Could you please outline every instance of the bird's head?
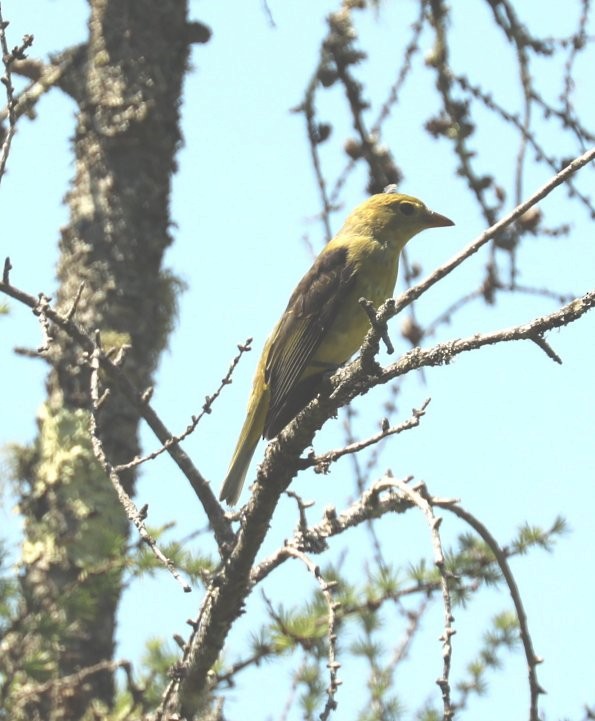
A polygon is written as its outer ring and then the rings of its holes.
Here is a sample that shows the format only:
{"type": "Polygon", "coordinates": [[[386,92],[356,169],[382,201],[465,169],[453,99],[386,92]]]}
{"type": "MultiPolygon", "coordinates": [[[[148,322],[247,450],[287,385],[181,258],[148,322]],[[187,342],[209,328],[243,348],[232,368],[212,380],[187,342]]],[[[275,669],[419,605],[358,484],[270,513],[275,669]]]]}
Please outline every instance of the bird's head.
{"type": "Polygon", "coordinates": [[[436,227],[453,226],[454,222],[447,217],[429,209],[421,200],[408,195],[397,193],[394,186],[388,186],[383,193],[373,195],[356,208],[347,219],[343,228],[343,232],[353,233],[372,232],[375,238],[382,241],[392,241],[396,238],[402,246],[412,237],[423,230],[436,227]]]}

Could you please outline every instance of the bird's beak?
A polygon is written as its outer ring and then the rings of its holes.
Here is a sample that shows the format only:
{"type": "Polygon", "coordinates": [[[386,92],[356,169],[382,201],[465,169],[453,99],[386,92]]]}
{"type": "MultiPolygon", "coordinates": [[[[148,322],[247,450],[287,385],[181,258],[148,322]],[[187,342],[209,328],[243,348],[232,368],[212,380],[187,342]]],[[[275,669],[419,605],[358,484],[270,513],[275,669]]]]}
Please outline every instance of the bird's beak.
{"type": "Polygon", "coordinates": [[[453,221],[447,217],[433,211],[429,211],[427,219],[427,228],[441,227],[452,226],[456,224],[453,221]]]}

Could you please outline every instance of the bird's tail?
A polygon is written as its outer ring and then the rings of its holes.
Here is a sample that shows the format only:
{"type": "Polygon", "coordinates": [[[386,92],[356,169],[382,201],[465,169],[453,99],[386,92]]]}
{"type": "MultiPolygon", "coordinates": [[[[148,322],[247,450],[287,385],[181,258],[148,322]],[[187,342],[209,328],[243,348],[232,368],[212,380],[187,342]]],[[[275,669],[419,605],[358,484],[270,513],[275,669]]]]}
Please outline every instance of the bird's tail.
{"type": "Polygon", "coordinates": [[[252,457],[263,431],[269,400],[268,389],[264,389],[256,382],[249,404],[249,408],[228,472],[221,489],[219,497],[221,501],[226,501],[230,505],[235,505],[239,498],[252,457]]]}

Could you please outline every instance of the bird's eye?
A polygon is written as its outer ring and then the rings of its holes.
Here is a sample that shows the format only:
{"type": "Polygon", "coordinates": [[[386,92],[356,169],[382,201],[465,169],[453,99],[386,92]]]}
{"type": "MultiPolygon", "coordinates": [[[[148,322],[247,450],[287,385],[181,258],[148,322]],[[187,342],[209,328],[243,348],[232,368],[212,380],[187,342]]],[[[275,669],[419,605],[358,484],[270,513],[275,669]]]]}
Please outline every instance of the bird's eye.
{"type": "Polygon", "coordinates": [[[399,208],[401,213],[406,216],[410,216],[414,215],[415,211],[415,207],[412,203],[405,201],[400,203],[399,208]]]}

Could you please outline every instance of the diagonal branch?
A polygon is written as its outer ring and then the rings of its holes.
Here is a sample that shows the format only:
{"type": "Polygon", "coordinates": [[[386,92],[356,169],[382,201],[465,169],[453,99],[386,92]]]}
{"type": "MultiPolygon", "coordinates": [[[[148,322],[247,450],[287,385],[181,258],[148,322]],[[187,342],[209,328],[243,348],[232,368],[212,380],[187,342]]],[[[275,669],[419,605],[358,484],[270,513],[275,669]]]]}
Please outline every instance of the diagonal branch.
{"type": "Polygon", "coordinates": [[[432,499],[427,497],[427,492],[423,485],[414,488],[401,481],[396,480],[386,482],[394,484],[399,492],[417,506],[424,514],[428,523],[434,552],[434,561],[439,573],[443,600],[444,618],[444,629],[440,639],[442,643],[443,671],[442,676],[436,682],[441,689],[443,702],[443,721],[450,721],[454,716],[455,712],[451,699],[450,673],[452,656],[452,644],[451,640],[456,631],[453,627],[452,601],[448,581],[448,577],[439,529],[443,518],[434,515],[432,499]]]}
{"type": "MultiPolygon", "coordinates": [[[[120,367],[101,351],[98,361],[102,371],[106,373],[109,379],[118,386],[135,410],[147,423],[161,443],[167,447],[167,451],[189,482],[204,508],[220,548],[233,540],[233,532],[230,524],[210,487],[208,482],[194,465],[190,458],[177,442],[171,443],[170,439],[174,437],[148,402],[144,394],[136,388],[120,367]]],[[[53,323],[63,331],[91,356],[96,348],[95,340],[84,330],[70,317],[62,315],[52,307],[47,299],[43,297],[43,317],[53,323]]],[[[0,283],[0,292],[4,293],[32,309],[34,313],[40,314],[40,300],[11,285],[9,281],[10,262],[7,257],[4,267],[3,279],[0,283]]]]}
{"type": "MultiPolygon", "coordinates": [[[[445,342],[426,350],[415,348],[403,355],[398,361],[385,367],[376,375],[368,377],[362,369],[362,360],[358,358],[343,369],[337,371],[333,377],[336,386],[330,397],[335,403],[339,401],[337,407],[344,405],[357,396],[366,392],[376,385],[380,385],[419,368],[447,365],[456,356],[462,353],[501,343],[524,340],[529,340],[544,349],[543,337],[546,332],[569,324],[577,320],[595,307],[595,289],[578,298],[552,313],[535,319],[528,323],[493,332],[445,342]]],[[[379,345],[375,330],[370,330],[362,348],[362,353],[371,351],[368,346],[379,345]]],[[[548,356],[558,363],[560,359],[549,346],[548,356]]]]}
{"type": "Polygon", "coordinates": [[[327,721],[332,711],[336,710],[337,704],[335,696],[341,682],[338,677],[338,671],[341,665],[337,660],[337,637],[336,633],[337,617],[337,612],[341,605],[333,599],[333,590],[336,585],[336,581],[325,581],[319,566],[302,551],[294,547],[290,547],[289,555],[303,562],[316,579],[328,608],[327,626],[328,652],[329,686],[327,688],[327,701],[323,710],[319,717],[321,721],[327,721]]]}
{"type": "Polygon", "coordinates": [[[36,105],[43,96],[55,87],[65,88],[64,78],[73,68],[82,63],[87,49],[85,45],[79,45],[65,52],[47,64],[38,61],[28,60],[20,60],[14,63],[12,70],[16,74],[30,78],[33,82],[17,96],[13,98],[12,108],[8,105],[0,111],[0,123],[9,117],[12,111],[15,121],[24,115],[33,113],[36,105]]]}
{"type": "Polygon", "coordinates": [[[595,146],[573,160],[558,173],[522,203],[515,207],[512,211],[481,234],[456,256],[446,263],[438,268],[422,281],[409,289],[398,298],[391,313],[386,316],[379,312],[378,317],[379,322],[395,315],[415,300],[469,257],[474,254],[496,236],[505,228],[517,220],[526,212],[560,185],[566,182],[579,170],[595,160],[595,146]]]}
{"type": "Polygon", "coordinates": [[[450,501],[443,502],[438,499],[431,499],[432,504],[446,509],[459,517],[472,527],[490,548],[501,570],[510,591],[519,623],[520,633],[525,652],[528,667],[530,691],[530,721],[539,721],[538,702],[539,695],[545,692],[537,681],[536,666],[544,661],[535,654],[528,626],[527,618],[519,591],[505,554],[500,548],[497,542],[485,526],[471,514],[457,504],[450,501]]]}
{"type": "Polygon", "coordinates": [[[4,118],[0,117],[0,122],[8,118],[8,128],[5,134],[0,147],[0,183],[3,176],[10,151],[12,140],[16,131],[17,114],[16,110],[17,102],[12,81],[12,67],[15,62],[26,57],[25,52],[33,43],[33,35],[25,35],[20,46],[15,46],[11,51],[9,49],[5,31],[8,24],[3,18],[1,4],[0,7],[0,51],[4,72],[0,79],[5,88],[7,103],[4,118]]]}
{"type": "Polygon", "coordinates": [[[419,426],[422,417],[423,417],[431,399],[427,398],[419,409],[413,408],[410,418],[395,426],[390,426],[387,419],[384,419],[380,432],[364,440],[352,442],[342,448],[330,451],[320,455],[313,454],[307,458],[306,467],[314,466],[316,473],[327,473],[331,464],[335,462],[340,458],[348,454],[355,454],[372,445],[376,444],[390,436],[399,434],[412,428],[419,426]]]}
{"type": "Polygon", "coordinates": [[[252,339],[248,338],[245,343],[238,345],[238,353],[233,359],[226,374],[221,380],[219,385],[213,394],[205,397],[205,401],[201,411],[197,416],[193,415],[191,421],[183,432],[178,435],[170,437],[168,441],[157,449],[141,457],[136,457],[127,463],[118,465],[114,469],[117,473],[134,468],[156,458],[166,452],[170,446],[178,444],[192,434],[204,416],[210,414],[214,403],[220,395],[224,387],[232,382],[231,378],[243,354],[251,350],[252,339]]]}
{"type": "Polygon", "coordinates": [[[142,540],[151,550],[155,556],[167,569],[181,586],[184,592],[189,592],[193,589],[182,577],[171,560],[165,556],[152,536],[148,532],[145,524],[146,512],[143,508],[139,510],[125,489],[120,478],[120,470],[112,466],[107,457],[98,432],[98,416],[102,403],[108,392],[100,397],[99,392],[100,347],[98,342],[90,360],[91,371],[90,382],[91,407],[90,420],[90,433],[92,447],[96,458],[109,478],[121,504],[130,520],[136,527],[142,540]]]}

